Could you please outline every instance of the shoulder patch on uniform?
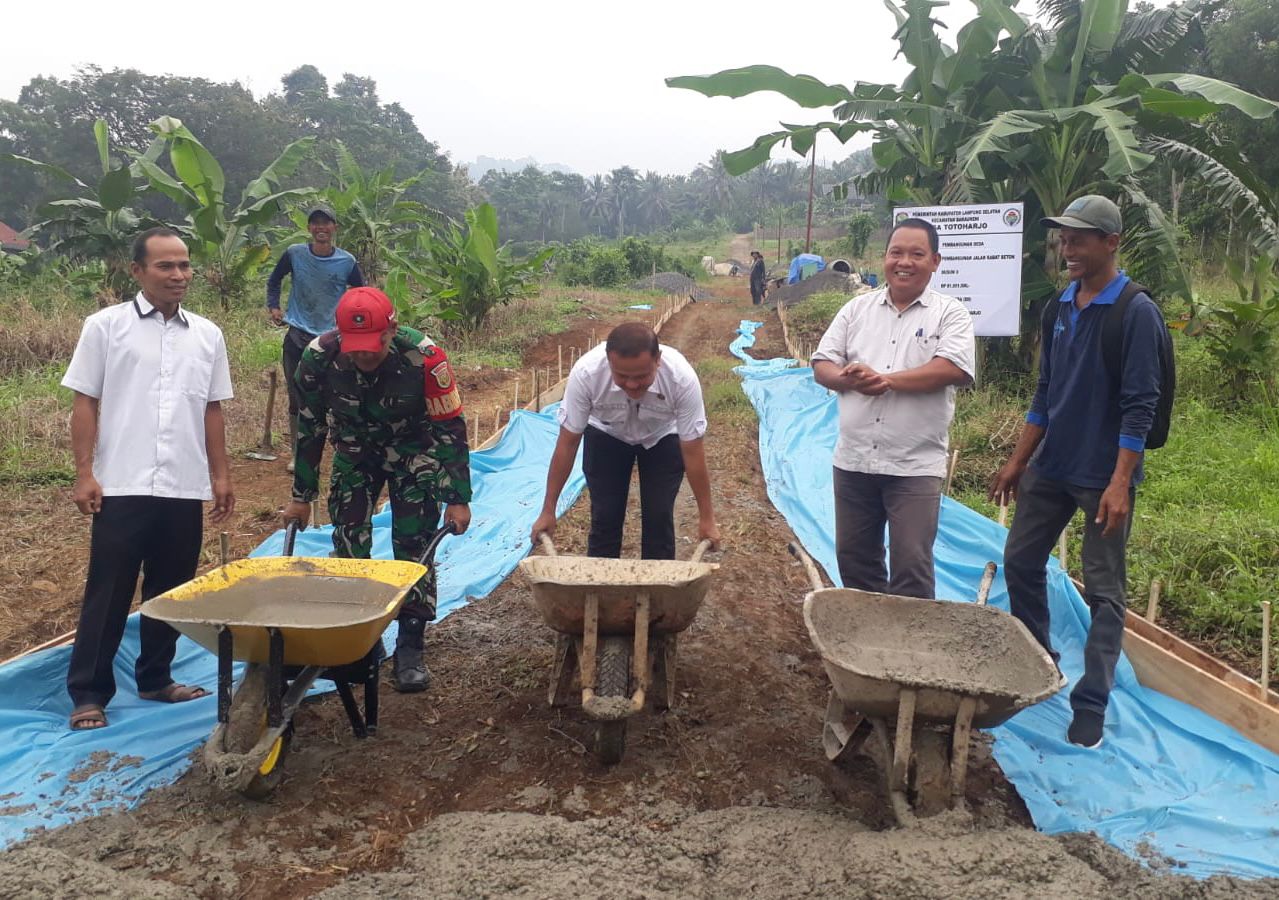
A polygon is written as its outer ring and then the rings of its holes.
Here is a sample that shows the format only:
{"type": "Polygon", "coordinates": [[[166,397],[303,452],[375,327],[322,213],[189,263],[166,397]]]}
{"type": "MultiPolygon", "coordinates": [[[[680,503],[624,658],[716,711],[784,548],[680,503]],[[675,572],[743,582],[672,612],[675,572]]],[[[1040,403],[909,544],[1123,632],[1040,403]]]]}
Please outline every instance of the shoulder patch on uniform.
{"type": "Polygon", "coordinates": [[[451,366],[444,351],[436,346],[431,346],[425,373],[425,393],[428,416],[433,420],[446,420],[462,414],[462,404],[451,366]]]}

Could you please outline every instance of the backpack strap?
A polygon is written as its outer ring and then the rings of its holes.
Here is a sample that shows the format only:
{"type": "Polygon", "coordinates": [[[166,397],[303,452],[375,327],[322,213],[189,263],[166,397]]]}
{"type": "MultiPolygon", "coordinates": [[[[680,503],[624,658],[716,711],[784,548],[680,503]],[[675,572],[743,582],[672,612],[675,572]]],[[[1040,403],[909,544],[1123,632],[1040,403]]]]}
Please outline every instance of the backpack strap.
{"type": "Polygon", "coordinates": [[[1064,289],[1055,292],[1045,304],[1041,312],[1041,352],[1048,352],[1051,344],[1051,340],[1055,325],[1060,316],[1060,299],[1064,293],[1064,289]]]}
{"type": "Polygon", "coordinates": [[[1124,318],[1128,307],[1134,298],[1141,294],[1151,296],[1148,288],[1130,279],[1114,303],[1107,311],[1102,323],[1101,340],[1101,347],[1104,364],[1108,375],[1112,381],[1117,383],[1121,380],[1123,368],[1124,318]]]}

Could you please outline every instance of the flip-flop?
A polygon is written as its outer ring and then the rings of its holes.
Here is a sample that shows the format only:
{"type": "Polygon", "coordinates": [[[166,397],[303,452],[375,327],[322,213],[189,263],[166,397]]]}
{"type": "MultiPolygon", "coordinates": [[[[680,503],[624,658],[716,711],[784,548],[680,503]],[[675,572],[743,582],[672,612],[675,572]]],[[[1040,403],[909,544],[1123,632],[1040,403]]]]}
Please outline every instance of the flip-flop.
{"type": "Polygon", "coordinates": [[[93,704],[86,704],[76,707],[70,715],[69,726],[72,731],[87,731],[106,727],[108,723],[104,709],[101,705],[93,704]]]}
{"type": "Polygon", "coordinates": [[[138,695],[140,699],[159,702],[172,703],[186,702],[208,696],[209,692],[205,689],[197,685],[193,686],[179,684],[175,682],[171,683],[158,691],[139,691],[138,695]]]}

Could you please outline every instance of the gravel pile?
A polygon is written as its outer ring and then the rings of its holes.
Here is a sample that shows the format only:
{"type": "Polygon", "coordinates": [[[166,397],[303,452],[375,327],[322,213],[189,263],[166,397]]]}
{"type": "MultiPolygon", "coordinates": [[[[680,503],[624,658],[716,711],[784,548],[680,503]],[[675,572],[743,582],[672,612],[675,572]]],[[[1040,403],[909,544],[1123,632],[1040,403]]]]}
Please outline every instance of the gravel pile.
{"type": "Polygon", "coordinates": [[[862,284],[858,276],[841,273],[830,269],[826,269],[809,278],[799,282],[770,290],[766,301],[771,305],[783,304],[788,307],[817,293],[838,292],[854,295],[870,289],[862,284]]]}
{"type": "Polygon", "coordinates": [[[704,300],[709,298],[709,293],[697,287],[696,283],[693,279],[676,272],[660,272],[655,275],[642,278],[629,285],[631,290],[656,290],[671,294],[690,295],[696,300],[704,300]]]}

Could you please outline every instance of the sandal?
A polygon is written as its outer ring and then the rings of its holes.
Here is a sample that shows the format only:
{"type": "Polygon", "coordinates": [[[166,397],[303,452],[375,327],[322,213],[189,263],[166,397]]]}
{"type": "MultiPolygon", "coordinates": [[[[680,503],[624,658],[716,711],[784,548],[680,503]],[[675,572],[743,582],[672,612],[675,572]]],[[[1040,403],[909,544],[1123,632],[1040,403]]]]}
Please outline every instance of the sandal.
{"type": "Polygon", "coordinates": [[[88,731],[106,727],[108,723],[103,706],[96,704],[85,704],[76,707],[70,715],[69,726],[72,731],[88,731]]]}
{"type": "Polygon", "coordinates": [[[186,702],[208,696],[209,692],[198,685],[192,686],[179,684],[173,681],[162,689],[154,691],[138,691],[139,699],[169,703],[175,703],[186,702]]]}

